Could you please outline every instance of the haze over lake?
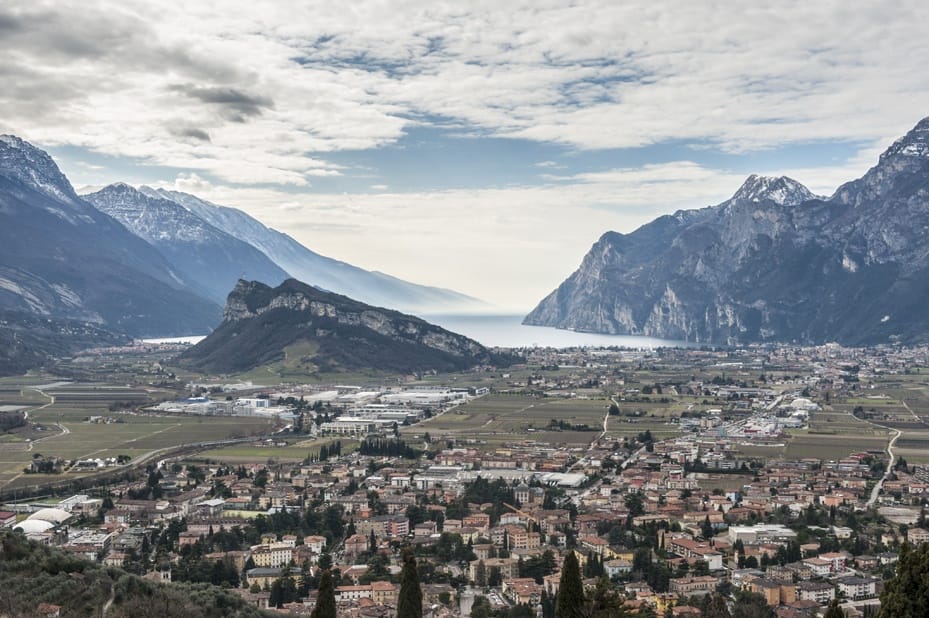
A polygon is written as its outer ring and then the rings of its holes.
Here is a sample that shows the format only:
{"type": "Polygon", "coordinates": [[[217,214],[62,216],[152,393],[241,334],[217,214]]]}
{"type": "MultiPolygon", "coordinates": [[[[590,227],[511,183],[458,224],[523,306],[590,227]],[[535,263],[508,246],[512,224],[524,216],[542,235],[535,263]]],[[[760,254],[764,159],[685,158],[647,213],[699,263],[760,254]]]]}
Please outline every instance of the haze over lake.
{"type": "Polygon", "coordinates": [[[593,347],[616,346],[634,348],[678,347],[694,347],[692,343],[639,336],[591,334],[545,327],[531,326],[521,324],[524,315],[424,315],[424,319],[456,333],[469,337],[486,346],[495,347],[543,347],[564,348],[584,346],[593,347]]]}

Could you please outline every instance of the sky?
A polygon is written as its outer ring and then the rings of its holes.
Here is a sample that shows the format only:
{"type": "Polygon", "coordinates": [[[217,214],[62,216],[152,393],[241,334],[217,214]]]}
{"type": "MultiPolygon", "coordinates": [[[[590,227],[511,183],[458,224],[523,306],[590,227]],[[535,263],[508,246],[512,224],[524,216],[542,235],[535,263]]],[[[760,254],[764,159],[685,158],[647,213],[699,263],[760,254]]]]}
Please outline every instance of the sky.
{"type": "Polygon", "coordinates": [[[244,210],[269,226],[287,233],[319,253],[416,282],[455,289],[507,311],[528,311],[576,268],[593,243],[606,231],[629,232],[659,215],[719,203],[732,195],[749,174],[789,175],[823,196],[864,173],[884,149],[929,113],[929,3],[918,0],[780,2],[631,0],[467,2],[414,1],[290,2],[65,1],[29,2],[0,3],[0,133],[15,134],[50,152],[77,189],[118,182],[171,188],[244,210]]]}

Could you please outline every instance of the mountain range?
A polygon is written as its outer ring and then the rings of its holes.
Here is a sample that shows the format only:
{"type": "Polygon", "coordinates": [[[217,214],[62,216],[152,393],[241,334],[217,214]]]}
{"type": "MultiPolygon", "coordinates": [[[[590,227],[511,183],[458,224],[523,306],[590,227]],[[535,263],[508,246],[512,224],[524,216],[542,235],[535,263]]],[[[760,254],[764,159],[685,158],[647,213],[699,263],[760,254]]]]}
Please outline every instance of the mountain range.
{"type": "Polygon", "coordinates": [[[15,137],[0,135],[0,309],[47,317],[83,321],[133,336],[204,333],[216,324],[221,316],[220,307],[200,295],[155,247],[133,234],[117,221],[78,196],[67,179],[48,154],[15,137]]]}
{"type": "Polygon", "coordinates": [[[0,359],[0,372],[15,372],[41,363],[51,355],[68,354],[94,341],[109,344],[130,337],[176,336],[209,333],[222,319],[222,303],[241,277],[276,285],[295,277],[326,290],[348,294],[362,301],[418,313],[472,311],[487,307],[479,300],[445,289],[418,285],[317,254],[285,234],[269,228],[240,210],[219,206],[185,193],[117,183],[80,197],[48,153],[15,136],[2,135],[0,143],[0,342],[8,342],[0,359]]]}
{"type": "Polygon", "coordinates": [[[15,136],[0,136],[0,309],[31,312],[39,315],[86,321],[132,335],[175,335],[207,332],[220,320],[222,303],[239,278],[250,278],[277,285],[291,276],[331,291],[348,294],[365,302],[418,312],[460,311],[482,307],[481,301],[446,289],[417,285],[377,272],[371,272],[313,252],[285,234],[272,230],[240,210],[219,206],[185,193],[117,183],[80,197],[49,154],[15,136]]]}
{"type": "Polygon", "coordinates": [[[327,373],[355,370],[373,370],[408,374],[428,370],[446,371],[467,369],[481,364],[505,363],[509,359],[493,354],[475,341],[428,323],[420,318],[373,306],[293,280],[289,279],[273,288],[261,282],[240,280],[228,297],[222,323],[206,338],[182,354],[178,359],[181,365],[199,371],[224,374],[241,372],[278,363],[281,369],[302,374],[322,372],[327,373]]]}
{"type": "Polygon", "coordinates": [[[772,341],[810,343],[834,341],[850,345],[898,341],[921,342],[929,339],[929,181],[929,117],[889,147],[863,177],[843,185],[830,197],[816,196],[793,179],[750,176],[731,198],[713,207],[664,215],[628,234],[606,232],[585,256],[579,268],[525,317],[523,323],[600,333],[645,335],[669,339],[722,344],[772,341]]]}
{"type": "Polygon", "coordinates": [[[469,312],[487,310],[486,302],[448,289],[415,284],[377,271],[369,271],[335,259],[321,255],[307,248],[288,235],[265,226],[239,209],[216,205],[186,193],[140,186],[140,192],[170,200],[181,205],[204,221],[258,249],[292,277],[323,289],[348,296],[366,303],[416,314],[469,312]]]}
{"type": "Polygon", "coordinates": [[[210,300],[221,305],[239,278],[255,279],[274,286],[291,277],[323,289],[352,297],[367,303],[415,313],[468,312],[487,308],[483,302],[452,290],[415,284],[378,272],[373,272],[315,253],[287,235],[267,227],[241,210],[214,204],[186,193],[142,186],[137,189],[123,183],[116,183],[82,197],[98,209],[116,219],[136,235],[157,248],[177,270],[210,300]]]}

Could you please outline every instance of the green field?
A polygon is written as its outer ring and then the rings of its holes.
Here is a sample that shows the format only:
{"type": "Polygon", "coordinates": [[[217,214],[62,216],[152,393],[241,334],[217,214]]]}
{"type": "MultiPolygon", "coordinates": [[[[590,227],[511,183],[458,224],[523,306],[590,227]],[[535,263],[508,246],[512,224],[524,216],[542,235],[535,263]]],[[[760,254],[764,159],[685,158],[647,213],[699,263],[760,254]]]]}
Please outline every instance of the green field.
{"type": "MultiPolygon", "coordinates": [[[[29,409],[29,420],[33,425],[28,435],[7,434],[0,444],[0,487],[33,484],[44,479],[39,475],[24,475],[23,470],[36,455],[56,456],[67,459],[106,458],[121,455],[134,457],[175,445],[246,436],[266,432],[271,428],[268,420],[252,417],[217,417],[141,414],[110,411],[110,405],[116,402],[145,403],[146,391],[117,387],[107,387],[97,384],[72,385],[45,390],[46,397],[33,390],[23,390],[23,396],[39,395],[44,403],[29,409]],[[119,422],[105,424],[87,422],[88,416],[107,416],[119,422]],[[55,397],[55,402],[51,403],[49,397],[55,397]]],[[[10,387],[9,379],[4,386],[10,387]]]]}
{"type": "MultiPolygon", "coordinates": [[[[303,461],[308,455],[318,455],[321,446],[331,444],[337,440],[332,438],[323,438],[312,440],[287,440],[287,446],[269,446],[237,445],[199,452],[198,458],[204,458],[218,461],[229,464],[237,464],[255,462],[265,462],[270,459],[285,463],[291,463],[303,461]]],[[[343,452],[348,452],[358,447],[358,440],[342,439],[341,441],[343,452]]]]}
{"type": "Polygon", "coordinates": [[[929,464],[929,384],[925,383],[926,375],[925,369],[908,374],[882,376],[874,380],[873,388],[868,388],[865,395],[848,398],[833,405],[833,409],[850,412],[858,407],[862,410],[872,425],[898,430],[902,433],[895,446],[894,454],[906,459],[908,463],[929,464]]]}
{"type": "Polygon", "coordinates": [[[421,435],[428,431],[433,438],[473,439],[485,442],[491,446],[513,441],[530,439],[555,445],[577,446],[590,444],[601,433],[603,421],[609,404],[607,399],[576,399],[542,398],[525,395],[488,395],[452,409],[448,412],[412,427],[402,429],[405,435],[421,435]],[[597,431],[549,431],[548,426],[552,419],[574,424],[586,424],[597,431]]]}

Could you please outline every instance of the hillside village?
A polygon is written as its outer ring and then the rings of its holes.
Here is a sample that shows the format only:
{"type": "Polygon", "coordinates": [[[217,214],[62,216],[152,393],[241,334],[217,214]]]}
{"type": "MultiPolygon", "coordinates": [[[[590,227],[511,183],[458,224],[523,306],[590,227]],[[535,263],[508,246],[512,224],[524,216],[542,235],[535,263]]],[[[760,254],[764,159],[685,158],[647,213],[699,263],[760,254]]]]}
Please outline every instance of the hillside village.
{"type": "MultiPolygon", "coordinates": [[[[678,421],[674,436],[658,439],[646,431],[620,439],[593,430],[588,448],[557,445],[522,436],[494,446],[418,429],[418,423],[488,394],[487,388],[375,389],[323,388],[226,395],[222,390],[183,402],[182,414],[284,414],[289,431],[302,430],[326,443],[299,463],[257,461],[243,465],[168,459],[151,465],[139,479],[60,499],[6,503],[0,522],[37,541],[162,582],[207,582],[227,586],[257,608],[298,616],[312,612],[321,569],[334,569],[339,616],[389,618],[396,611],[401,550],[412,549],[419,563],[425,616],[552,616],[563,560],[572,551],[580,562],[588,595],[596,595],[606,580],[631,616],[704,616],[711,599],[721,596],[736,604],[761,604],[781,618],[820,616],[835,599],[848,616],[868,615],[894,571],[902,544],[929,542],[929,525],[921,508],[929,491],[929,469],[872,449],[833,459],[746,456],[744,445],[772,445],[784,440],[785,431],[803,430],[825,401],[857,383],[847,378],[853,364],[856,380],[919,365],[926,351],[886,350],[868,356],[841,349],[799,349],[765,352],[765,371],[781,376],[767,385],[687,380],[665,390],[691,391],[724,403],[678,421]],[[775,360],[797,373],[776,369],[775,360]]],[[[643,394],[605,370],[616,359],[602,353],[539,351],[531,363],[585,366],[584,378],[532,379],[520,388],[542,389],[539,396],[572,397],[597,374],[597,388],[608,382],[618,391],[608,415],[619,416],[643,394]]],[[[615,352],[630,362],[680,364],[721,354],[694,350],[653,353],[615,352]]],[[[727,363],[747,363],[729,354],[727,363]]]]}

